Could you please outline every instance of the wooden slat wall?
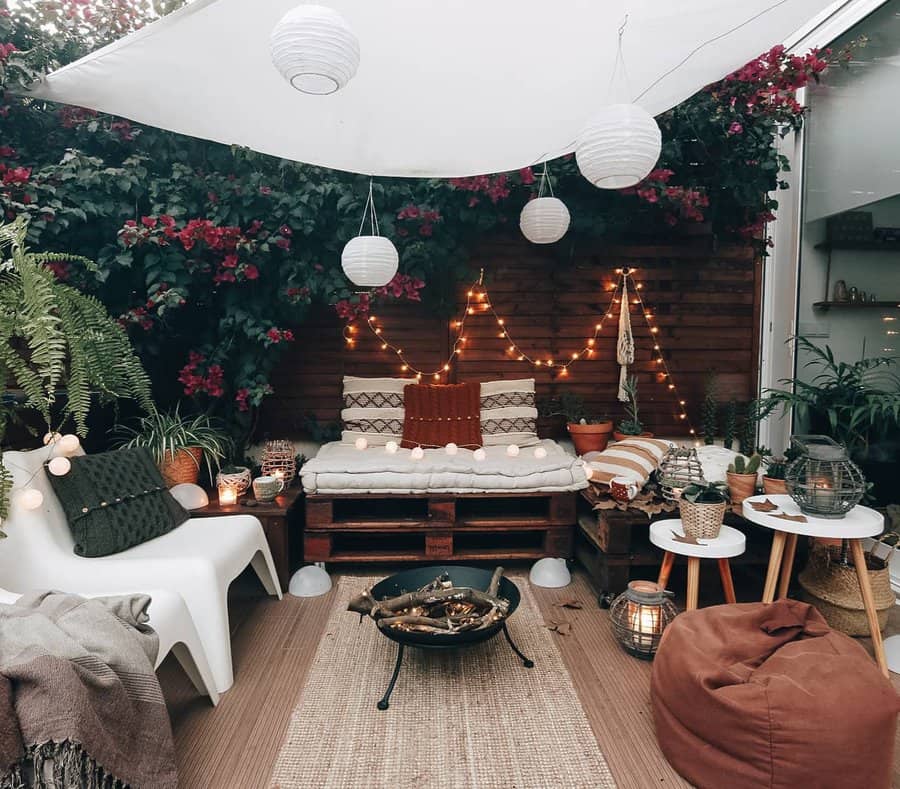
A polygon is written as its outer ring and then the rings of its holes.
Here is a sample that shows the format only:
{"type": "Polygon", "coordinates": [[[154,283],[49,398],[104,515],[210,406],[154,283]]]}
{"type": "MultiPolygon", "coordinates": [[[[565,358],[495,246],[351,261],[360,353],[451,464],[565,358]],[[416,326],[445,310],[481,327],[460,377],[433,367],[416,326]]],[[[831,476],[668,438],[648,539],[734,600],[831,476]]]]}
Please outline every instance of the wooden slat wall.
{"type": "MultiPolygon", "coordinates": [[[[563,359],[582,348],[609,304],[617,266],[635,267],[635,281],[642,283],[641,295],[655,317],[659,340],[672,374],[699,433],[699,407],[709,370],[718,373],[720,402],[732,397],[745,401],[753,397],[757,381],[758,335],[761,269],[749,247],[723,247],[711,253],[708,242],[686,241],[680,245],[599,247],[576,254],[571,262],[561,263],[555,253],[510,237],[482,242],[472,259],[473,280],[482,267],[491,299],[513,337],[526,352],[542,359],[563,359]]],[[[267,401],[261,415],[260,432],[299,437],[306,413],[326,422],[339,419],[342,374],[402,376],[398,360],[361,326],[353,350],[347,348],[334,312],[323,310],[298,329],[298,340],[273,376],[276,394],[267,401]]],[[[449,377],[450,382],[535,376],[540,398],[571,390],[583,396],[591,412],[623,415],[615,396],[619,370],[614,360],[618,311],[612,319],[605,319],[593,359],[576,362],[565,377],[545,367],[535,369],[510,357],[493,317],[472,315],[466,325],[467,346],[449,377]]],[[[421,305],[407,302],[384,305],[374,310],[387,335],[419,369],[438,369],[447,356],[451,342],[451,320],[433,315],[421,305]]],[[[642,416],[647,429],[663,435],[683,435],[687,432],[665,383],[655,375],[651,337],[638,306],[631,305],[642,416]]],[[[467,284],[460,283],[457,298],[460,312],[465,304],[467,284]]],[[[546,426],[552,433],[560,424],[546,426]]]]}

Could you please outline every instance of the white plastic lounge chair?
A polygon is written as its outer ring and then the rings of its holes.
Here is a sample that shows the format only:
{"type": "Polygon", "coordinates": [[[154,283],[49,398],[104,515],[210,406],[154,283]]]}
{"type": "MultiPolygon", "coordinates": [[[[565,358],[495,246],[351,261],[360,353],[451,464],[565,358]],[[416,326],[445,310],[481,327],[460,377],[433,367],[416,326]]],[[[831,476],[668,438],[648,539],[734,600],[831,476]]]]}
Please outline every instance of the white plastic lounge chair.
{"type": "Polygon", "coordinates": [[[156,587],[177,592],[186,604],[208,658],[217,692],[225,692],[233,682],[227,595],[229,584],[250,564],[269,594],[281,598],[281,588],[260,520],[250,515],[240,515],[191,519],[169,533],[111,556],[86,558],[74,555],[72,537],[59,503],[48,481],[42,464],[54,454],[52,446],[26,452],[4,452],[3,463],[14,475],[14,488],[35,487],[43,493],[43,504],[36,510],[26,510],[13,500],[10,516],[2,527],[9,537],[0,546],[0,580],[5,587],[18,590],[48,588],[85,594],[103,594],[121,590],[140,591],[156,587]]]}
{"type": "MultiPolygon", "coordinates": [[[[159,649],[155,665],[156,669],[171,651],[201,695],[208,695],[213,705],[218,703],[219,697],[206,656],[190,615],[181,597],[175,592],[159,589],[152,589],[145,592],[152,598],[148,609],[149,619],[148,623],[155,631],[159,639],[159,649]]],[[[15,603],[20,594],[0,588],[0,603],[9,604],[15,603]]]]}

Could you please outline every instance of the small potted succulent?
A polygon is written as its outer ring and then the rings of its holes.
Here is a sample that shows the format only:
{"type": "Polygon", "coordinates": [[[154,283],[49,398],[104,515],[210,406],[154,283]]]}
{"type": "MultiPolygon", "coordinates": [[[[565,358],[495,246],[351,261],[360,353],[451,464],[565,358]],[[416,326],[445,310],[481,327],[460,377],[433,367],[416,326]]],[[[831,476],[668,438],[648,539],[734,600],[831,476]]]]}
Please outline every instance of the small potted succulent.
{"type": "Polygon", "coordinates": [[[550,401],[544,409],[544,415],[550,417],[561,416],[565,418],[567,425],[567,430],[573,442],[577,454],[583,455],[589,452],[602,452],[606,447],[613,429],[613,422],[606,416],[594,417],[588,414],[583,399],[576,394],[567,392],[550,401]]]}
{"type": "Polygon", "coordinates": [[[685,535],[698,539],[714,539],[718,537],[728,504],[728,489],[723,481],[709,483],[692,483],[684,488],[679,499],[679,509],[685,535]]]}
{"type": "Polygon", "coordinates": [[[644,431],[644,427],[639,417],[639,411],[637,397],[637,378],[633,376],[628,378],[624,388],[627,398],[624,408],[626,417],[618,423],[617,429],[612,436],[618,441],[637,436],[652,438],[653,433],[644,431]]]}
{"type": "Polygon", "coordinates": [[[743,455],[737,455],[729,466],[726,474],[730,496],[732,503],[738,505],[742,503],[744,499],[754,495],[756,490],[758,478],[758,472],[762,459],[759,453],[755,453],[746,459],[743,455]]]}
{"type": "Polygon", "coordinates": [[[763,489],[765,494],[770,495],[787,494],[787,490],[785,482],[785,474],[788,463],[787,459],[777,458],[772,460],[766,465],[764,474],[762,478],[763,489]]]}

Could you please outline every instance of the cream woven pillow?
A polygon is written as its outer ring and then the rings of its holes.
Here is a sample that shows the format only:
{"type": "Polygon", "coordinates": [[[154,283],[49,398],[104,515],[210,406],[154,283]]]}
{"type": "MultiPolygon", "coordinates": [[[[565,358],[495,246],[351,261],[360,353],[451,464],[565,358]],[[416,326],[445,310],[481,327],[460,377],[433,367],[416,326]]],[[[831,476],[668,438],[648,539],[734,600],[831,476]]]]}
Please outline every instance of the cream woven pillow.
{"type": "Polygon", "coordinates": [[[536,431],[537,410],[535,402],[535,382],[533,378],[516,380],[498,380],[481,383],[481,427],[482,441],[485,446],[514,444],[525,446],[536,444],[539,440],[536,431]]]}
{"type": "Polygon", "coordinates": [[[409,384],[416,383],[416,379],[393,378],[371,378],[344,376],[343,381],[343,408],[340,415],[343,422],[342,442],[352,444],[360,437],[365,437],[370,445],[382,446],[392,440],[401,442],[405,415],[404,404],[404,387],[409,384]]]}

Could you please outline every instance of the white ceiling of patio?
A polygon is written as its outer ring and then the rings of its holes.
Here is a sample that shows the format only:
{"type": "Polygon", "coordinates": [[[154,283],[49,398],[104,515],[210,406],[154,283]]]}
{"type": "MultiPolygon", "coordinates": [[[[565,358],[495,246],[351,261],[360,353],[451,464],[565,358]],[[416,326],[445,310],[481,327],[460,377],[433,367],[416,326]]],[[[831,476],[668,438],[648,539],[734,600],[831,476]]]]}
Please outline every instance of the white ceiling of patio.
{"type": "Polygon", "coordinates": [[[317,0],[341,12],[360,41],[361,60],[357,75],[341,90],[329,96],[306,95],[293,89],[271,65],[269,40],[273,26],[298,0],[197,0],[177,12],[50,75],[33,95],[118,115],[149,125],[308,163],[372,175],[432,177],[462,176],[518,169],[572,151],[579,132],[596,108],[613,100],[632,100],[656,115],[795,32],[822,11],[822,0],[701,0],[608,2],[599,0],[317,0]],[[617,52],[618,29],[627,13],[623,50],[628,96],[609,91],[617,52]]]}

